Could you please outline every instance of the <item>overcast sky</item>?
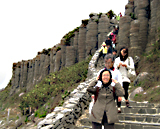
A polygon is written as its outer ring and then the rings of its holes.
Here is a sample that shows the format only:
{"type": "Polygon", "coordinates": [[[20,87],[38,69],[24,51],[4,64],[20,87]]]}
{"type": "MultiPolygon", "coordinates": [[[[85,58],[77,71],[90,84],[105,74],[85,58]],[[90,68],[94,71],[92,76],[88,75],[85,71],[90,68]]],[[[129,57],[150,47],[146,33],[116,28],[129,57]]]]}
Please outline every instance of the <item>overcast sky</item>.
{"type": "Polygon", "coordinates": [[[96,13],[101,13],[99,12],[105,13],[112,9],[117,15],[120,11],[124,16],[125,6],[128,2],[128,0],[0,0],[0,60],[1,58],[0,67],[0,89],[5,87],[8,83],[12,76],[12,64],[19,61],[32,59],[36,56],[38,51],[42,51],[44,48],[48,49],[59,43],[63,36],[70,31],[81,25],[81,19],[89,19],[89,14],[93,12],[96,13]]]}

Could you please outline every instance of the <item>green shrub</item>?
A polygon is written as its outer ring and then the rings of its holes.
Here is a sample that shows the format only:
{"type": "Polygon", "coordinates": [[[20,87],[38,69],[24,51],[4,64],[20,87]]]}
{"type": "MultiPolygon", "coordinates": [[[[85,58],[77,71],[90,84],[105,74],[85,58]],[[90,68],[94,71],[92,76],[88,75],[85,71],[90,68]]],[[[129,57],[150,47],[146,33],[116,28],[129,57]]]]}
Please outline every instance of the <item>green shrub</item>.
{"type": "Polygon", "coordinates": [[[70,44],[71,38],[75,36],[74,32],[77,31],[79,31],[79,27],[76,28],[68,33],[64,36],[63,37],[65,40],[65,45],[69,46],[70,44]]]}
{"type": "MultiPolygon", "coordinates": [[[[64,68],[61,70],[50,74],[39,83],[40,84],[35,85],[35,88],[31,91],[25,94],[22,98],[19,106],[22,112],[27,108],[30,107],[33,109],[40,109],[43,105],[49,101],[49,99],[59,94],[59,92],[62,96],[62,100],[60,104],[61,105],[63,104],[63,100],[69,95],[71,87],[72,87],[81,81],[84,81],[87,76],[88,69],[88,65],[91,58],[90,56],[90,58],[84,61],[78,63],[72,66],[64,68]]],[[[39,116],[44,117],[46,112],[42,113],[40,113],[42,114],[37,116],[39,116]]]]}
{"type": "Polygon", "coordinates": [[[90,15],[89,13],[89,16],[90,18],[94,16],[95,16],[95,15],[91,13],[90,15]]]}

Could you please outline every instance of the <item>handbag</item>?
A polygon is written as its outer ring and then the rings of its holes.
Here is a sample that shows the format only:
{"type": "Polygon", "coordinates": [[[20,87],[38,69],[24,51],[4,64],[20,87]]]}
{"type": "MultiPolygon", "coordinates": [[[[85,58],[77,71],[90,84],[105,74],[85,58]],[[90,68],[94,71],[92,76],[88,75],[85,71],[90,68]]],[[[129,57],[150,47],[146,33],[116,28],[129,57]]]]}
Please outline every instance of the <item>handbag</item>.
{"type": "MultiPolygon", "coordinates": [[[[127,76],[131,81],[132,83],[136,77],[136,75],[135,68],[133,69],[129,69],[127,75],[127,76]]],[[[130,66],[130,56],[128,59],[128,63],[130,66]]]]}

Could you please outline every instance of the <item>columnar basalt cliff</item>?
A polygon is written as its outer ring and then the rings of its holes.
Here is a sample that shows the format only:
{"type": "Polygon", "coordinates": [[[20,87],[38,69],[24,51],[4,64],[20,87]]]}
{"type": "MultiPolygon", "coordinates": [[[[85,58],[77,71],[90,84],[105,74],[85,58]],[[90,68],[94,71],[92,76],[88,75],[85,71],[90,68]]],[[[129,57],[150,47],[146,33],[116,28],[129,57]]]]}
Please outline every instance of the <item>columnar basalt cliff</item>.
{"type": "Polygon", "coordinates": [[[98,48],[102,43],[104,41],[107,39],[107,35],[113,27],[115,25],[117,25],[117,22],[113,23],[113,20],[110,20],[106,14],[101,14],[103,15],[99,18],[97,14],[93,14],[93,16],[89,19],[87,24],[84,24],[83,21],[78,30],[74,32],[74,36],[70,39],[70,41],[66,43],[66,39],[64,38],[61,39],[61,42],[52,48],[47,50],[45,49],[44,48],[42,52],[38,52],[37,56],[31,60],[23,61],[16,63],[13,64],[12,86],[12,88],[10,92],[10,96],[11,95],[21,90],[28,90],[32,89],[32,87],[41,81],[44,77],[50,73],[55,72],[60,70],[64,67],[67,67],[73,65],[78,62],[82,61],[89,55],[93,55],[98,48]],[[102,26],[104,25],[105,27],[102,26]]]}
{"type": "Polygon", "coordinates": [[[119,39],[119,43],[117,47],[118,49],[122,46],[124,45],[129,47],[130,52],[131,56],[135,56],[136,55],[140,56],[141,54],[145,52],[148,53],[151,49],[152,51],[153,46],[159,38],[158,31],[160,27],[159,22],[160,18],[159,13],[160,11],[158,7],[160,6],[160,1],[158,0],[128,0],[128,4],[125,7],[125,16],[120,19],[119,26],[119,36],[118,34],[119,39]]]}
{"type": "Polygon", "coordinates": [[[61,42],[52,48],[47,50],[44,49],[42,52],[38,52],[37,56],[31,60],[18,62],[13,64],[13,71],[11,85],[12,83],[12,89],[9,94],[11,95],[22,89],[26,90],[30,90],[33,86],[40,82],[44,77],[50,73],[61,70],[63,67],[67,67],[72,65],[85,59],[89,55],[93,55],[95,52],[107,38],[107,34],[112,30],[114,25],[119,25],[119,32],[117,38],[117,44],[116,49],[119,50],[123,46],[127,46],[129,49],[130,56],[135,56],[135,55],[139,56],[143,53],[152,50],[153,46],[159,38],[159,34],[158,33],[160,29],[160,14],[159,16],[160,11],[159,6],[160,8],[160,0],[128,0],[128,4],[125,7],[125,16],[121,17],[119,22],[114,19],[109,19],[105,13],[100,15],[93,13],[87,21],[87,23],[83,22],[86,20],[82,20],[82,24],[79,27],[74,33],[74,34],[67,42],[64,36],[61,40],[61,42]]]}

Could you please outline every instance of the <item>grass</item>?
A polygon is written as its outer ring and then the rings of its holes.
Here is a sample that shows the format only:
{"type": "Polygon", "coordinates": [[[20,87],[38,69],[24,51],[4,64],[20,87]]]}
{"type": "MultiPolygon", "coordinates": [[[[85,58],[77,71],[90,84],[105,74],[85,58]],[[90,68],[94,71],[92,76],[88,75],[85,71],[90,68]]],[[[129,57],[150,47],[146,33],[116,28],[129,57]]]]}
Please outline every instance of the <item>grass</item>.
{"type": "Polygon", "coordinates": [[[132,82],[131,84],[132,88],[130,90],[131,92],[138,87],[142,87],[144,90],[144,91],[140,93],[135,95],[134,100],[137,101],[146,101],[156,103],[160,102],[160,97],[159,99],[160,92],[160,88],[158,86],[160,83],[160,68],[159,70],[160,64],[160,41],[158,41],[153,45],[153,49],[150,52],[143,54],[142,58],[141,56],[141,61],[140,61],[138,69],[137,68],[138,73],[144,72],[148,72],[151,77],[152,78],[148,78],[138,84],[139,85],[134,86],[132,82]]]}
{"type": "MultiPolygon", "coordinates": [[[[7,87],[7,88],[0,92],[0,98],[1,96],[0,103],[0,108],[1,108],[0,112],[6,111],[9,108],[16,108],[17,110],[18,111],[14,114],[17,115],[17,112],[21,112],[24,115],[28,115],[29,111],[29,107],[31,107],[33,113],[35,110],[35,115],[40,118],[45,117],[47,113],[53,111],[56,106],[61,106],[63,103],[66,97],[82,82],[87,78],[88,66],[88,65],[91,58],[90,56],[89,58],[72,66],[64,68],[62,70],[52,73],[51,73],[42,80],[39,84],[35,85],[33,89],[30,91],[21,96],[21,99],[18,95],[22,92],[21,91],[14,95],[10,97],[9,95],[10,89],[12,87],[7,87]]],[[[27,120],[29,118],[26,118],[26,122],[27,120]]]]}

